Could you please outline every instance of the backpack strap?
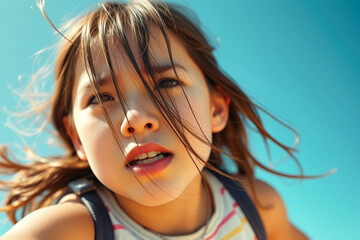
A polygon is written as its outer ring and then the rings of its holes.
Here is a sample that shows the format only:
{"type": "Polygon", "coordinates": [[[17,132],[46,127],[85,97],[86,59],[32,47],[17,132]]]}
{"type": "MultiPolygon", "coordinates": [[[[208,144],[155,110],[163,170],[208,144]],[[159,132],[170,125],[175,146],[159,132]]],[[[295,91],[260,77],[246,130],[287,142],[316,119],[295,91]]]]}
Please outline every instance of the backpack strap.
{"type": "Polygon", "coordinates": [[[253,230],[258,240],[266,240],[266,233],[261,219],[257,210],[255,206],[243,187],[240,183],[218,173],[213,171],[210,171],[225,187],[237,203],[245,215],[253,230]]]}
{"type": "Polygon", "coordinates": [[[114,235],[112,223],[109,216],[108,212],[104,204],[100,198],[97,194],[95,190],[95,185],[86,178],[83,178],[69,182],[69,186],[72,191],[79,196],[81,200],[88,209],[93,219],[95,230],[95,240],[114,240],[114,235]]]}
{"type": "MultiPolygon", "coordinates": [[[[112,224],[107,209],[100,198],[95,191],[95,185],[87,179],[83,178],[78,180],[72,181],[69,184],[70,189],[77,194],[88,209],[93,219],[95,228],[95,240],[114,240],[114,234],[112,224]]],[[[258,240],[266,240],[266,232],[257,210],[252,201],[240,183],[236,182],[229,178],[213,171],[210,171],[226,188],[242,210],[255,233],[258,240]]]]}

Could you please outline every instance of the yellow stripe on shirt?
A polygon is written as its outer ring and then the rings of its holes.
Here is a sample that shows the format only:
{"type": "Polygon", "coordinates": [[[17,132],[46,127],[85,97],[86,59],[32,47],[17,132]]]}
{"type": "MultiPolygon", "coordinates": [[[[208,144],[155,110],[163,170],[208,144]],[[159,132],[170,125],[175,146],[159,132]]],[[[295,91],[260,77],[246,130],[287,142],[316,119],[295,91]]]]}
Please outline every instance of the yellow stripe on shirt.
{"type": "Polygon", "coordinates": [[[228,240],[232,238],[240,232],[242,231],[244,225],[247,221],[246,217],[244,215],[241,220],[241,221],[240,225],[236,227],[232,230],[226,235],[221,239],[223,240],[228,240]]]}

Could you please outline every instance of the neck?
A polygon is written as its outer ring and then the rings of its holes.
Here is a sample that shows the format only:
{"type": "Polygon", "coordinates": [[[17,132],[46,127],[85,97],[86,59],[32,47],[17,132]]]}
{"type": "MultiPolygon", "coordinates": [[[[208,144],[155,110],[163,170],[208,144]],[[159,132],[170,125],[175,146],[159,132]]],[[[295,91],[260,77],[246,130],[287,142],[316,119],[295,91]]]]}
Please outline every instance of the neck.
{"type": "Polygon", "coordinates": [[[212,197],[210,190],[205,181],[202,180],[202,176],[200,175],[194,179],[179,197],[168,203],[157,206],[145,206],[129,199],[120,196],[116,196],[117,201],[122,209],[126,212],[126,214],[136,222],[146,228],[164,235],[183,235],[192,233],[196,231],[206,224],[212,212],[212,197]]]}

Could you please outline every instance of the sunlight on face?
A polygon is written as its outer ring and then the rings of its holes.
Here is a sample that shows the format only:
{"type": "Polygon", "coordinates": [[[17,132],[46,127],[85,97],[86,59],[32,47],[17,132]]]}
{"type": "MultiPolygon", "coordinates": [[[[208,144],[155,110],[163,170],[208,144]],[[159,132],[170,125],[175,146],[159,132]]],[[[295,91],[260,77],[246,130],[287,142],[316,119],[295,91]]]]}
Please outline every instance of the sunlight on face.
{"type": "MultiPolygon", "coordinates": [[[[111,61],[114,67],[121,98],[125,99],[126,109],[122,109],[103,54],[96,48],[93,52],[93,58],[97,77],[100,87],[100,95],[124,151],[124,155],[114,138],[105,118],[101,107],[90,86],[89,77],[81,59],[77,61],[75,77],[76,81],[73,90],[73,118],[78,138],[78,144],[74,144],[76,149],[84,155],[96,177],[115,194],[148,206],[163,204],[172,200],[177,197],[195,180],[200,181],[199,172],[195,164],[202,170],[203,164],[189,153],[178,138],[165,122],[159,111],[154,104],[142,82],[136,73],[130,60],[124,56],[123,48],[117,47],[113,52],[111,61]]],[[[160,89],[168,92],[184,124],[192,129],[195,134],[210,141],[212,136],[211,117],[211,100],[207,84],[203,74],[199,68],[188,55],[185,48],[173,35],[169,33],[169,38],[175,67],[179,78],[177,79],[171,65],[165,41],[158,28],[151,28],[151,35],[149,43],[151,58],[156,65],[158,70],[155,74],[155,81],[160,89]],[[187,103],[186,96],[191,105],[187,103]]],[[[189,133],[185,132],[188,141],[203,160],[207,160],[210,153],[210,147],[201,142],[189,133]]],[[[141,63],[139,53],[136,58],[145,79],[149,82],[150,87],[155,88],[141,63]]],[[[133,50],[138,48],[131,45],[133,50]]]]}

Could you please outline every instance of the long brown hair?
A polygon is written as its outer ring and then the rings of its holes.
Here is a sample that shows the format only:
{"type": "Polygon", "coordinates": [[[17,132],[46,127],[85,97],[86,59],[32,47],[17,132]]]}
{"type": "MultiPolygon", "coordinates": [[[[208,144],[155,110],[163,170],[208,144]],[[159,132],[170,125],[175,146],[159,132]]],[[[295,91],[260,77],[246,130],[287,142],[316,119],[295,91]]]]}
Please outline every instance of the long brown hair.
{"type": "MultiPolygon", "coordinates": [[[[84,176],[93,176],[87,163],[78,158],[63,122],[65,115],[71,120],[72,108],[72,101],[71,94],[74,82],[74,67],[77,60],[82,58],[88,71],[92,86],[96,97],[101,103],[91,52],[91,46],[95,43],[100,45],[117,90],[115,73],[110,59],[111,45],[111,39],[116,38],[121,44],[136,71],[164,120],[188,150],[211,170],[220,172],[223,156],[226,155],[235,161],[241,174],[247,175],[251,181],[254,176],[254,167],[257,166],[275,174],[288,177],[304,177],[299,163],[300,175],[296,176],[280,173],[264,165],[255,158],[249,149],[246,128],[248,124],[253,126],[266,143],[270,141],[276,144],[291,156],[298,163],[293,155],[294,149],[279,142],[265,129],[258,112],[261,108],[252,101],[246,95],[232,80],[221,71],[213,54],[214,49],[198,26],[198,22],[188,9],[181,6],[150,0],[135,0],[128,3],[107,2],[97,9],[73,21],[67,31],[57,31],[63,36],[55,67],[55,90],[50,101],[51,109],[51,121],[60,139],[64,144],[67,152],[64,156],[48,158],[42,161],[36,161],[28,166],[18,163],[11,158],[6,147],[0,148],[0,169],[6,173],[17,173],[13,179],[8,181],[0,181],[0,188],[9,191],[5,206],[0,210],[6,212],[12,222],[16,222],[15,214],[17,210],[22,209],[22,216],[36,209],[49,205],[64,192],[70,180],[84,176]],[[137,42],[137,46],[142,54],[142,62],[151,78],[155,82],[148,46],[150,24],[154,25],[161,31],[167,45],[169,58],[172,62],[171,46],[169,40],[169,33],[173,34],[181,41],[190,57],[194,60],[202,71],[210,88],[219,88],[230,98],[229,113],[229,119],[225,129],[218,133],[214,133],[211,141],[194,133],[191,128],[182,122],[180,117],[171,102],[165,100],[163,92],[158,89],[153,91],[143,77],[130,46],[128,32],[132,33],[137,42]],[[188,142],[183,131],[188,131],[201,141],[212,148],[211,155],[208,161],[201,159],[188,142]]],[[[105,116],[116,140],[121,147],[114,128],[105,107],[103,107],[105,116]]],[[[52,24],[45,12],[43,2],[39,2],[40,9],[48,21],[52,24]]],[[[119,100],[125,112],[126,103],[118,93],[119,100]]],[[[190,109],[192,104],[188,102],[190,109]]],[[[288,126],[280,122],[291,130],[288,126]]],[[[173,69],[176,74],[174,65],[173,69]]]]}

